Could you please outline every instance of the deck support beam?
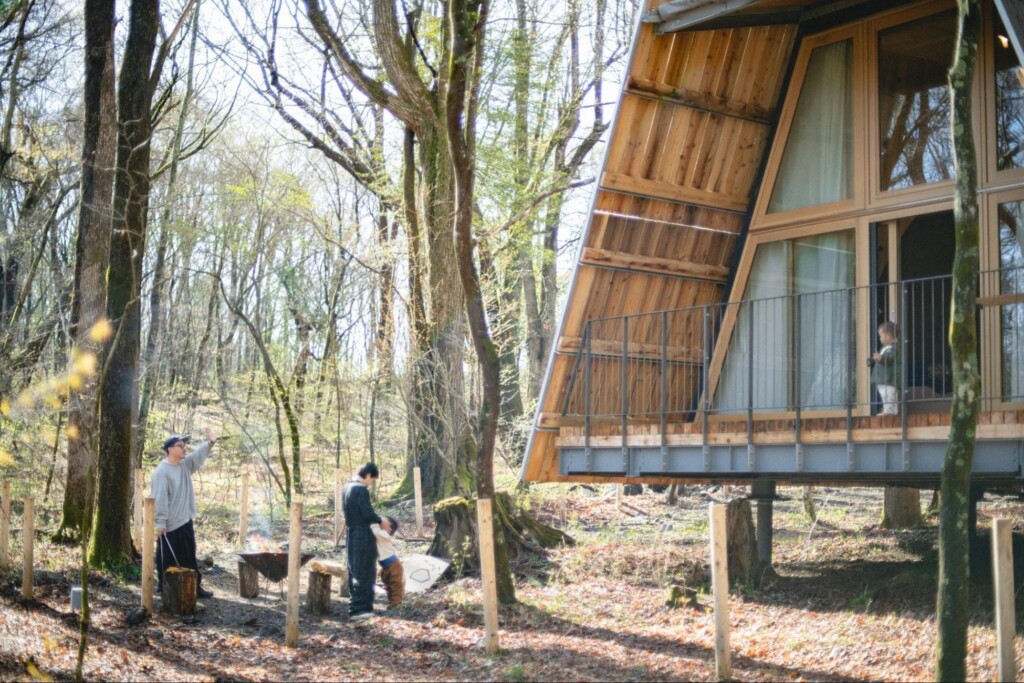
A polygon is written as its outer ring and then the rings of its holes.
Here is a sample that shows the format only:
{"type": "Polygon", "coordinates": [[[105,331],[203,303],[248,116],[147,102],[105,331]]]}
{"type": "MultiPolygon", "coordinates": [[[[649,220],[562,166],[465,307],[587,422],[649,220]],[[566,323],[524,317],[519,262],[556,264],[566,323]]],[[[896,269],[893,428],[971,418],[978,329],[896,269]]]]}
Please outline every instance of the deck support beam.
{"type": "Polygon", "coordinates": [[[751,493],[750,498],[757,502],[756,540],[759,560],[770,565],[772,560],[772,536],[773,514],[773,501],[776,496],[776,481],[767,479],[753,479],[751,486],[751,493]]]}

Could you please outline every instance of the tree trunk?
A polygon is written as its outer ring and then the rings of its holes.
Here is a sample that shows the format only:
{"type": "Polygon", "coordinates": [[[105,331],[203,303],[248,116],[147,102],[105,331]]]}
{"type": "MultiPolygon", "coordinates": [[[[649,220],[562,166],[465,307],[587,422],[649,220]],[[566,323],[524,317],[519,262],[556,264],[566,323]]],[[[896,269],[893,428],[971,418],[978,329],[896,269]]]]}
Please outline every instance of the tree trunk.
{"type": "Polygon", "coordinates": [[[892,486],[885,486],[882,518],[879,526],[884,529],[906,529],[915,528],[920,525],[921,519],[920,491],[915,488],[892,486]]]}
{"type": "Polygon", "coordinates": [[[968,522],[970,502],[970,481],[980,397],[980,379],[977,348],[976,307],[979,264],[979,218],[977,196],[977,166],[973,136],[971,94],[982,16],[978,0],[958,0],[958,43],[953,65],[949,73],[953,151],[956,168],[954,206],[956,249],[953,268],[950,336],[954,394],[950,432],[942,471],[939,523],[939,572],[937,598],[937,631],[935,679],[939,681],[965,681],[969,609],[969,563],[968,522]]]}
{"type": "MultiPolygon", "coordinates": [[[[94,324],[106,316],[104,281],[111,228],[111,208],[116,140],[113,33],[114,27],[114,0],[85,0],[85,41],[84,134],[78,228],[71,320],[71,334],[80,354],[98,355],[102,347],[87,335],[94,324]]],[[[83,388],[69,396],[67,434],[68,458],[62,516],[55,540],[78,541],[84,524],[92,519],[92,500],[86,496],[86,480],[95,467],[98,439],[95,431],[96,375],[83,372],[83,388]]]]}
{"type": "MultiPolygon", "coordinates": [[[[143,375],[141,395],[138,411],[138,427],[135,438],[132,462],[135,467],[141,466],[148,426],[148,419],[153,389],[158,379],[156,364],[158,345],[161,338],[163,318],[162,314],[164,283],[166,275],[166,257],[169,244],[169,225],[175,198],[178,170],[186,121],[193,92],[193,78],[195,54],[198,32],[198,4],[193,13],[191,40],[185,92],[183,97],[173,140],[165,203],[160,217],[158,244],[149,300],[150,306],[150,325],[142,361],[143,375]]],[[[197,356],[203,358],[201,351],[197,356]]]]}
{"type": "Polygon", "coordinates": [[[158,0],[133,0],[130,7],[129,29],[118,88],[118,142],[115,174],[113,224],[107,275],[107,314],[116,331],[107,345],[107,365],[101,381],[100,399],[101,407],[98,494],[90,554],[91,564],[110,568],[125,565],[133,559],[134,551],[130,534],[133,430],[137,398],[137,367],[141,330],[140,298],[150,182],[151,105],[153,92],[151,67],[159,22],[158,0]]]}

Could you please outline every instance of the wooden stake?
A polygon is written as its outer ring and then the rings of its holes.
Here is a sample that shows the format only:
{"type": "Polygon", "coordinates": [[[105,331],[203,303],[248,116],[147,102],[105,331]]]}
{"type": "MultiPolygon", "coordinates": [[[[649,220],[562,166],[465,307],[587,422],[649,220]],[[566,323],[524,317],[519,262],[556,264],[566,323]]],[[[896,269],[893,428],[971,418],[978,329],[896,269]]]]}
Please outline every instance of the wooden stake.
{"type": "Polygon", "coordinates": [[[498,649],[498,628],[497,595],[493,531],[492,500],[488,499],[478,499],[477,506],[480,547],[481,574],[483,587],[485,627],[484,644],[487,655],[494,655],[498,649]]]}
{"type": "Polygon", "coordinates": [[[24,505],[23,570],[23,599],[27,601],[33,600],[33,553],[34,531],[34,504],[32,498],[24,498],[24,505]]]}
{"type": "Polygon", "coordinates": [[[728,603],[728,586],[727,540],[726,536],[727,524],[726,513],[727,505],[713,503],[709,505],[710,529],[711,561],[715,626],[715,656],[718,681],[726,680],[731,677],[730,644],[728,603]]]}
{"type": "Polygon", "coordinates": [[[568,488],[563,485],[561,488],[560,522],[560,523],[563,528],[567,525],[568,488]]]}
{"type": "Polygon", "coordinates": [[[246,544],[248,517],[249,485],[249,472],[243,472],[241,480],[240,507],[238,538],[236,548],[244,549],[246,544]]]}
{"type": "Polygon", "coordinates": [[[143,497],[144,487],[143,470],[136,467],[135,472],[133,525],[134,527],[134,541],[137,549],[141,552],[144,541],[143,537],[144,533],[143,526],[144,522],[143,507],[143,497]]]}
{"type": "Polygon", "coordinates": [[[1014,643],[1015,639],[1015,594],[1013,568],[1012,531],[1012,521],[1008,519],[994,519],[992,538],[993,581],[995,592],[995,618],[997,633],[997,650],[999,666],[999,681],[1016,681],[1016,667],[1014,643]]]}
{"type": "Polygon", "coordinates": [[[10,512],[10,482],[5,480],[2,484],[2,489],[0,489],[0,518],[0,567],[6,567],[10,561],[9,554],[10,512]]]}
{"type": "Polygon", "coordinates": [[[335,547],[339,546],[345,531],[345,527],[342,502],[344,481],[343,478],[343,471],[340,467],[335,470],[335,493],[334,497],[335,517],[334,527],[335,543],[335,547]]]}
{"type": "Polygon", "coordinates": [[[288,590],[285,641],[288,647],[297,647],[299,631],[299,602],[300,568],[302,531],[301,527],[303,503],[294,501],[291,505],[291,512],[288,557],[288,590]]]}
{"type": "Polygon", "coordinates": [[[155,497],[146,497],[144,503],[142,546],[141,550],[142,558],[141,583],[142,597],[142,606],[152,613],[154,612],[154,592],[153,588],[155,556],[154,540],[155,536],[155,497]]]}
{"type": "Polygon", "coordinates": [[[416,522],[417,528],[416,533],[417,537],[423,537],[423,514],[422,497],[421,474],[421,468],[417,466],[413,470],[416,522]]]}

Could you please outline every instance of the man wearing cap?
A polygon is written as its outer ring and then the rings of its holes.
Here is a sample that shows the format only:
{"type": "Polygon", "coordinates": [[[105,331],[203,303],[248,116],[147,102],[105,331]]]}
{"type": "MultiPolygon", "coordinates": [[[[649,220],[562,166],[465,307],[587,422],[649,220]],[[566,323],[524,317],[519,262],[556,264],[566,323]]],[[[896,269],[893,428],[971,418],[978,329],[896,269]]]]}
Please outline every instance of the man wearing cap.
{"type": "Polygon", "coordinates": [[[203,598],[213,597],[213,592],[203,588],[198,568],[193,520],[197,514],[194,491],[191,477],[205,462],[216,440],[211,430],[206,428],[207,440],[186,456],[185,447],[189,440],[189,436],[175,435],[165,440],[162,447],[167,456],[157,467],[153,475],[151,489],[155,502],[155,524],[157,535],[156,563],[159,577],[158,592],[162,590],[163,574],[168,567],[177,566],[195,569],[198,575],[197,596],[203,598]]]}

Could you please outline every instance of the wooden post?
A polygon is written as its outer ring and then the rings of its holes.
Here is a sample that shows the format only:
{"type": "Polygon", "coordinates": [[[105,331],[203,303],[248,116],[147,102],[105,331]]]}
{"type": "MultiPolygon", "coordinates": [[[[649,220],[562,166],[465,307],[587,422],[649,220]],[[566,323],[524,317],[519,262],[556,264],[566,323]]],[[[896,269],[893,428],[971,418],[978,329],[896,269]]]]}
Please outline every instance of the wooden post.
{"type": "Polygon", "coordinates": [[[133,536],[136,547],[141,553],[144,542],[144,514],[143,509],[144,505],[143,500],[144,485],[143,472],[142,468],[135,468],[135,474],[134,493],[133,536]]]}
{"type": "Polygon", "coordinates": [[[997,650],[999,666],[999,681],[1016,681],[1015,640],[1015,594],[1013,568],[1012,523],[1011,519],[994,519],[992,537],[993,583],[995,591],[995,618],[997,634],[997,650]]]}
{"type": "Polygon", "coordinates": [[[568,490],[564,484],[561,487],[560,516],[560,523],[562,527],[566,527],[567,523],[568,490]]]}
{"type": "Polygon", "coordinates": [[[33,553],[34,531],[34,504],[32,498],[24,498],[24,520],[23,554],[23,599],[29,601],[33,599],[33,553]]]}
{"type": "Polygon", "coordinates": [[[484,644],[486,653],[491,656],[498,651],[498,625],[496,571],[494,551],[492,508],[492,499],[478,499],[477,504],[478,523],[480,542],[480,556],[482,583],[484,603],[484,617],[485,627],[484,644]]]}
{"type": "Polygon", "coordinates": [[[422,497],[421,474],[421,468],[417,466],[413,470],[414,478],[415,512],[416,516],[416,533],[417,537],[423,537],[423,514],[422,497]]]}
{"type": "Polygon", "coordinates": [[[291,505],[291,512],[288,557],[288,590],[285,641],[288,647],[297,647],[299,630],[299,600],[302,514],[303,503],[294,501],[291,505]]]}
{"type": "Polygon", "coordinates": [[[343,470],[338,467],[335,471],[334,506],[335,510],[334,531],[335,540],[334,544],[336,548],[341,542],[345,529],[342,501],[344,481],[343,480],[343,470]]]}
{"type": "Polygon", "coordinates": [[[713,503],[709,505],[711,561],[715,626],[715,655],[718,680],[728,680],[731,676],[730,645],[728,603],[729,586],[728,581],[727,546],[726,532],[727,528],[727,505],[713,503]]]}
{"type": "Polygon", "coordinates": [[[147,497],[144,502],[142,545],[141,551],[142,557],[141,582],[142,600],[142,606],[152,613],[154,609],[154,593],[153,589],[155,554],[154,542],[155,530],[155,498],[147,497]]]}
{"type": "Polygon", "coordinates": [[[244,549],[246,544],[248,517],[249,485],[249,472],[244,472],[241,479],[240,510],[238,537],[236,548],[244,549]]]}
{"type": "Polygon", "coordinates": [[[9,561],[9,543],[10,521],[10,482],[5,480],[2,484],[0,504],[0,567],[4,567],[8,565],[9,561]]]}

